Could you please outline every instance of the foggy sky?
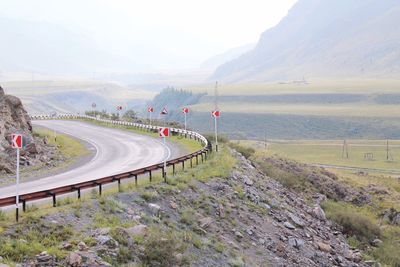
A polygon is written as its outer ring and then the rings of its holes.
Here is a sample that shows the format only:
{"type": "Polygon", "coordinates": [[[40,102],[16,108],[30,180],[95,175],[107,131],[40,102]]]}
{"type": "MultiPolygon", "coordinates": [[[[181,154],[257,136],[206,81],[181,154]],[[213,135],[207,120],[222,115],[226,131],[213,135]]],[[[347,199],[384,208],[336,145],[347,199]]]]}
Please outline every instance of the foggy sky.
{"type": "Polygon", "coordinates": [[[126,56],[144,65],[150,66],[155,69],[172,69],[195,68],[207,58],[238,46],[256,42],[262,32],[278,23],[297,0],[205,0],[201,1],[185,0],[151,0],[147,1],[123,0],[0,0],[0,16],[29,20],[49,22],[60,25],[72,31],[93,39],[99,47],[118,55],[126,56]]]}

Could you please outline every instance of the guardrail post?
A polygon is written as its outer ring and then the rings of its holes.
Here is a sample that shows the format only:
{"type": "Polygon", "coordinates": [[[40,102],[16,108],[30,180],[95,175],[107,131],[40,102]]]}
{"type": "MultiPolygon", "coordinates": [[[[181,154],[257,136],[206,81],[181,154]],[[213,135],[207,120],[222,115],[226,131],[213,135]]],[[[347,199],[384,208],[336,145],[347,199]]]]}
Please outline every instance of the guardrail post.
{"type": "Polygon", "coordinates": [[[16,207],[16,222],[20,221],[19,220],[19,209],[20,208],[16,207]]]}
{"type": "Polygon", "coordinates": [[[77,190],[78,195],[78,199],[81,199],[81,191],[79,187],[77,190]]]}
{"type": "Polygon", "coordinates": [[[121,192],[121,179],[116,180],[118,181],[118,192],[121,192]]]}
{"type": "Polygon", "coordinates": [[[135,185],[137,188],[138,184],[138,176],[139,175],[135,174],[135,185]]]}
{"type": "Polygon", "coordinates": [[[203,155],[203,153],[199,154],[201,155],[201,159],[202,163],[204,162],[203,155]]]}
{"type": "Polygon", "coordinates": [[[26,212],[26,201],[24,200],[22,200],[22,205],[23,203],[22,207],[23,205],[23,212],[26,212]]]}
{"type": "Polygon", "coordinates": [[[193,164],[192,157],[190,157],[190,167],[193,168],[193,164]]]}
{"type": "Polygon", "coordinates": [[[152,172],[153,171],[149,170],[149,181],[152,182],[152,172]]]}
{"type": "Polygon", "coordinates": [[[53,207],[56,207],[56,194],[52,194],[53,202],[53,207]]]}
{"type": "Polygon", "coordinates": [[[174,163],[172,164],[173,168],[173,174],[175,177],[175,164],[174,163]]]}
{"type": "Polygon", "coordinates": [[[185,161],[183,159],[182,164],[182,170],[184,170],[185,166],[185,161]]]}
{"type": "Polygon", "coordinates": [[[198,155],[196,155],[196,165],[198,165],[199,164],[198,159],[198,155]]]}
{"type": "Polygon", "coordinates": [[[99,187],[99,194],[101,197],[102,193],[102,185],[100,182],[99,187]]]}
{"type": "Polygon", "coordinates": [[[165,184],[167,181],[167,175],[166,170],[163,166],[162,169],[162,175],[164,179],[165,184]]]}

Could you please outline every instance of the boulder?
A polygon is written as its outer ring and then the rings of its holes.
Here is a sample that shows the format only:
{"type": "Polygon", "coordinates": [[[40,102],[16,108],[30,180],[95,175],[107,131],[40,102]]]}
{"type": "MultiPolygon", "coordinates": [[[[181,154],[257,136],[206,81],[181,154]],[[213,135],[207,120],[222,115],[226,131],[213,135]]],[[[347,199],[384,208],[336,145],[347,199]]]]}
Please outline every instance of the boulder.
{"type": "Polygon", "coordinates": [[[136,237],[142,237],[146,235],[147,235],[148,229],[149,228],[145,225],[141,224],[134,226],[127,229],[127,232],[133,236],[136,237]]]}
{"type": "Polygon", "coordinates": [[[149,203],[148,206],[152,215],[157,216],[159,216],[161,208],[159,205],[153,203],[149,203]]]}
{"type": "Polygon", "coordinates": [[[81,255],[75,252],[71,252],[67,257],[65,261],[65,263],[67,266],[74,267],[80,267],[82,263],[82,259],[81,255]]]}
{"type": "Polygon", "coordinates": [[[295,229],[295,225],[294,227],[290,222],[284,222],[284,224],[283,225],[287,228],[293,230],[295,229]]]}
{"type": "Polygon", "coordinates": [[[31,154],[37,154],[41,152],[41,151],[37,144],[33,143],[31,143],[27,145],[25,149],[25,150],[31,154]]]}
{"type": "Polygon", "coordinates": [[[118,242],[116,241],[111,237],[107,235],[100,235],[96,237],[96,240],[99,245],[105,246],[109,248],[114,248],[118,247],[118,242]]]}
{"type": "Polygon", "coordinates": [[[79,251],[86,251],[90,248],[82,241],[80,242],[79,242],[77,246],[79,251]]]}
{"type": "Polygon", "coordinates": [[[254,183],[249,177],[245,176],[243,178],[245,184],[249,186],[252,186],[254,183]]]}
{"type": "Polygon", "coordinates": [[[330,245],[322,242],[316,242],[316,245],[318,249],[324,252],[329,253],[330,253],[332,249],[330,245]]]}
{"type": "Polygon", "coordinates": [[[200,219],[199,218],[199,223],[200,227],[204,229],[209,227],[213,221],[214,220],[210,217],[205,217],[200,219]]]}
{"type": "Polygon", "coordinates": [[[318,205],[314,207],[312,211],[312,215],[316,218],[320,220],[324,221],[326,220],[326,216],[325,213],[322,208],[318,205]]]}
{"type": "Polygon", "coordinates": [[[292,237],[290,237],[288,241],[291,246],[296,248],[299,249],[305,244],[305,241],[304,240],[292,237]]]}

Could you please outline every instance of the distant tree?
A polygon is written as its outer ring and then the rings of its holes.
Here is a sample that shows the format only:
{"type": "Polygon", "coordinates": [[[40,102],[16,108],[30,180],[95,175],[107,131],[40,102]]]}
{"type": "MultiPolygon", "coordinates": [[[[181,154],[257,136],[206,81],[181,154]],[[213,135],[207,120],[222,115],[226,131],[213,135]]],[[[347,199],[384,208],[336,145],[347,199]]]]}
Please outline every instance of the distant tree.
{"type": "Polygon", "coordinates": [[[136,121],[138,118],[138,114],[134,110],[130,109],[128,110],[124,113],[124,114],[122,118],[127,121],[131,121],[129,122],[136,121]]]}
{"type": "Polygon", "coordinates": [[[106,110],[99,111],[95,111],[89,110],[91,111],[85,111],[85,115],[92,116],[98,116],[103,119],[109,119],[110,117],[110,116],[106,111],[106,110]]]}
{"type": "Polygon", "coordinates": [[[118,113],[111,113],[111,120],[119,120],[119,117],[118,113]]]}

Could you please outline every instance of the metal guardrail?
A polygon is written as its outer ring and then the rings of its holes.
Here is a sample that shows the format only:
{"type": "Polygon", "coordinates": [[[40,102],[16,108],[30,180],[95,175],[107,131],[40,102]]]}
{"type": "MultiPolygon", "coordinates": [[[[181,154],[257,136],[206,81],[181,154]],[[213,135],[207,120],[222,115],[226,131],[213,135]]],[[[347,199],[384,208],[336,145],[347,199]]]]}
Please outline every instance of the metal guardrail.
{"type": "MultiPolygon", "coordinates": [[[[19,203],[22,203],[24,212],[26,209],[26,203],[37,200],[52,198],[54,208],[56,205],[56,196],[77,192],[77,196],[80,200],[81,194],[81,190],[98,187],[100,196],[102,193],[102,189],[103,185],[117,182],[120,191],[121,180],[131,178],[135,178],[135,183],[137,186],[138,175],[149,174],[150,183],[152,180],[152,175],[153,171],[162,170],[163,175],[165,172],[163,163],[159,163],[142,168],[105,177],[79,183],[72,184],[64,186],[20,195],[19,199],[19,203]]],[[[173,166],[173,173],[175,173],[175,166],[178,164],[182,164],[182,168],[185,169],[185,161],[190,160],[190,166],[193,167],[193,159],[196,159],[196,164],[199,164],[199,156],[202,162],[207,159],[207,157],[212,150],[211,143],[203,136],[197,132],[174,128],[170,128],[171,133],[174,135],[178,135],[198,141],[203,144],[203,148],[197,151],[184,156],[167,161],[167,166],[173,166]]],[[[159,126],[155,126],[143,124],[120,121],[116,121],[101,119],[97,119],[90,116],[82,115],[64,114],[66,115],[51,116],[43,115],[35,116],[31,116],[32,120],[68,119],[88,119],[119,125],[130,126],[135,128],[149,131],[158,132],[159,126]]],[[[16,196],[13,196],[5,198],[0,198],[0,207],[15,205],[16,201],[16,196]]],[[[164,176],[164,180],[166,181],[166,176],[164,176]]]]}

